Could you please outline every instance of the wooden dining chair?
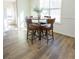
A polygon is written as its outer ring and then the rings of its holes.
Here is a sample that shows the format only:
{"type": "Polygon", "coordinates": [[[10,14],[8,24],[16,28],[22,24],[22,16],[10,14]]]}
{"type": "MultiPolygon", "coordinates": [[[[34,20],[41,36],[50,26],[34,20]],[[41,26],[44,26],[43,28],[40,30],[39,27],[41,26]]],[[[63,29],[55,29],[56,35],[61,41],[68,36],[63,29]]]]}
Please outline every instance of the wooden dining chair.
{"type": "Polygon", "coordinates": [[[32,44],[33,42],[33,35],[34,31],[33,33],[33,27],[31,26],[32,22],[32,19],[30,18],[26,18],[27,30],[27,41],[29,38],[29,36],[32,36],[31,39],[32,44]]]}
{"type": "Polygon", "coordinates": [[[52,38],[54,41],[53,29],[53,25],[55,21],[55,17],[54,19],[47,19],[47,23],[45,27],[46,32],[47,42],[48,44],[48,39],[49,41],[48,36],[50,33],[47,33],[51,31],[49,30],[52,30],[52,38]]]}
{"type": "Polygon", "coordinates": [[[37,24],[33,24],[32,21],[32,19],[30,18],[26,18],[27,30],[27,41],[29,38],[29,36],[33,36],[31,37],[31,41],[33,44],[33,40],[35,36],[36,30],[39,30],[39,28],[37,24]]]}

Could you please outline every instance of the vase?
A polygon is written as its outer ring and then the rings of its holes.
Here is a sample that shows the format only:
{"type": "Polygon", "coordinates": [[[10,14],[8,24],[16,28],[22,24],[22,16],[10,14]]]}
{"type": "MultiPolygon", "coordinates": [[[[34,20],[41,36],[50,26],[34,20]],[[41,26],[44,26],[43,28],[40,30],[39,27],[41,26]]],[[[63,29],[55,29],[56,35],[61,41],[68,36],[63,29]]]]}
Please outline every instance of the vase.
{"type": "Polygon", "coordinates": [[[40,23],[40,19],[41,17],[39,13],[38,18],[38,23],[40,23]]]}

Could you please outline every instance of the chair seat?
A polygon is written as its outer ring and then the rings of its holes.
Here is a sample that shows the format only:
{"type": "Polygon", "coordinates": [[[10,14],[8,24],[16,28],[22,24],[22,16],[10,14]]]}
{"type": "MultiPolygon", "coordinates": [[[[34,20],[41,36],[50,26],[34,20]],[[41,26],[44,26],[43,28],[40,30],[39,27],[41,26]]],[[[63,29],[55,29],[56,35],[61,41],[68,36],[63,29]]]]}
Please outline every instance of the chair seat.
{"type": "Polygon", "coordinates": [[[47,30],[50,30],[51,28],[51,24],[45,24],[43,25],[44,27],[43,28],[47,30]]]}
{"type": "Polygon", "coordinates": [[[29,24],[29,29],[32,30],[39,30],[39,28],[40,28],[38,24],[29,24]]]}

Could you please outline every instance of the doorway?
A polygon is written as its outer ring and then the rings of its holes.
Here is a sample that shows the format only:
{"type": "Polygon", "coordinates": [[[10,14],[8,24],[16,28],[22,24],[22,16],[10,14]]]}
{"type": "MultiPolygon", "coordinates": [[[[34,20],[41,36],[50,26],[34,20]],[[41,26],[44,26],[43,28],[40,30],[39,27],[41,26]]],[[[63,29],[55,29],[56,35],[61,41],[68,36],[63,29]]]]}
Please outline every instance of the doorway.
{"type": "Polygon", "coordinates": [[[13,30],[17,29],[18,25],[17,26],[18,22],[17,15],[17,11],[16,0],[3,0],[3,5],[4,7],[3,6],[4,10],[3,8],[4,12],[3,21],[4,19],[3,24],[4,25],[3,29],[4,33],[6,31],[13,30]]]}

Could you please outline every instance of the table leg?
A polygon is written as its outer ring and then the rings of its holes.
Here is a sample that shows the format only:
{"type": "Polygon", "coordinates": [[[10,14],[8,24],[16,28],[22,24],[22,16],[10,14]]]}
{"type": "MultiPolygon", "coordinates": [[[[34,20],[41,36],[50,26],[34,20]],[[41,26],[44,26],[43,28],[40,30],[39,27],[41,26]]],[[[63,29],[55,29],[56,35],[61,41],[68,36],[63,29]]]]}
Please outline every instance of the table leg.
{"type": "Polygon", "coordinates": [[[39,40],[41,40],[41,31],[39,31],[39,40]]]}

